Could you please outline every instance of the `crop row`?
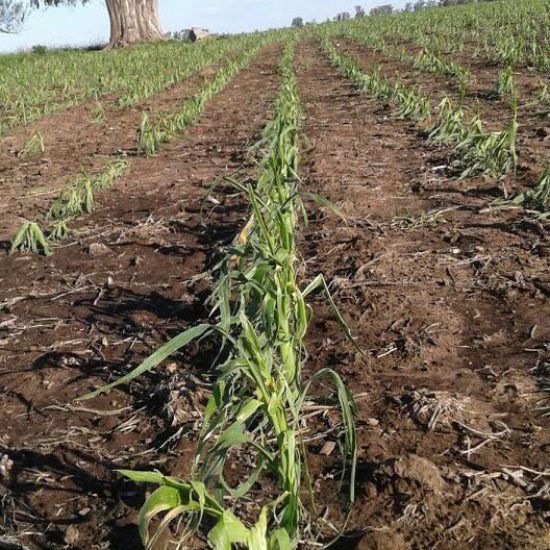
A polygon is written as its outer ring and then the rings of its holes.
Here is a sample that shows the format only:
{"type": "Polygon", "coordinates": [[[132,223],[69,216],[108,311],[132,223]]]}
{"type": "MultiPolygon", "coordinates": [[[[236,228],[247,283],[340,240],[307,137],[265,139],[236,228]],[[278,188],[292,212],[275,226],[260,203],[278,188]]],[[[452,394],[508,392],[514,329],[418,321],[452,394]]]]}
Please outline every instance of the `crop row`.
{"type": "MultiPolygon", "coordinates": [[[[233,179],[227,181],[247,200],[251,213],[248,221],[213,271],[217,279],[209,302],[214,323],[192,326],[158,350],[136,369],[121,379],[84,397],[88,399],[139,376],[194,340],[218,336],[226,360],[217,367],[218,376],[204,412],[204,419],[191,478],[186,481],[153,472],[123,471],[131,480],[158,485],[142,507],[138,521],[144,544],[150,550],[169,527],[179,525],[178,544],[202,525],[209,526],[208,539],[212,547],[222,550],[242,545],[250,550],[288,550],[297,546],[302,537],[300,529],[308,520],[303,500],[308,476],[306,447],[301,438],[303,411],[313,383],[321,379],[335,388],[335,407],[340,409],[342,420],[343,471],[350,477],[350,502],[353,498],[356,445],[351,401],[342,381],[336,373],[328,369],[317,372],[304,383],[302,373],[307,356],[304,342],[312,312],[305,299],[315,291],[322,290],[334,307],[322,274],[301,287],[298,280],[299,257],[295,235],[304,208],[300,195],[298,170],[301,113],[293,66],[293,41],[285,47],[280,65],[281,83],[272,119],[266,126],[257,149],[260,156],[255,184],[233,179]],[[263,480],[271,480],[257,509],[258,516],[255,522],[237,515],[241,503],[249,501],[252,487],[263,480]],[[230,463],[237,468],[244,453],[252,466],[236,487],[225,478],[230,463]]],[[[351,337],[341,315],[332,307],[346,334],[351,337]]]]}
{"type": "Polygon", "coordinates": [[[4,57],[0,61],[2,68],[0,72],[0,135],[8,129],[21,124],[26,124],[43,116],[89,99],[99,100],[108,93],[118,96],[114,102],[115,107],[122,108],[130,107],[199,71],[207,65],[223,59],[233,50],[242,48],[253,39],[253,35],[206,41],[192,46],[173,42],[135,47],[127,50],[115,50],[103,53],[70,51],[48,53],[43,55],[25,54],[4,57]]]}
{"type": "Polygon", "coordinates": [[[481,58],[500,64],[505,67],[522,65],[532,67],[544,72],[548,71],[550,64],[550,28],[548,21],[550,14],[550,5],[544,0],[501,0],[493,2],[479,3],[428,10],[420,10],[413,13],[379,17],[363,18],[340,24],[340,28],[354,31],[372,46],[381,50],[393,45],[407,43],[437,54],[459,53],[466,50],[470,56],[481,58]]]}
{"type": "Polygon", "coordinates": [[[272,39],[265,36],[261,41],[255,38],[250,43],[235,59],[221,66],[214,77],[205,81],[198,92],[191,98],[184,101],[175,113],[155,113],[151,114],[143,113],[141,123],[137,135],[137,150],[148,155],[156,154],[163,143],[171,141],[175,136],[185,128],[195,123],[199,118],[209,100],[222,91],[238,72],[254,58],[260,48],[272,39]]]}
{"type": "Polygon", "coordinates": [[[375,98],[393,101],[398,106],[400,117],[409,118],[422,122],[429,142],[453,146],[454,167],[462,178],[482,174],[499,177],[515,169],[517,164],[516,139],[518,126],[517,117],[517,100],[513,98],[511,104],[511,112],[509,122],[502,131],[488,131],[484,130],[479,114],[475,113],[470,121],[466,121],[460,98],[456,106],[447,96],[440,104],[436,114],[431,111],[429,97],[420,90],[408,87],[398,79],[394,81],[381,76],[378,69],[365,74],[359,67],[356,60],[352,57],[339,53],[329,37],[325,36],[321,39],[323,47],[330,61],[348,78],[354,81],[356,85],[375,98]]]}
{"type": "MultiPolygon", "coordinates": [[[[114,160],[106,163],[104,170],[94,175],[84,172],[65,188],[53,202],[41,222],[25,220],[11,241],[10,252],[27,251],[48,255],[52,253],[53,245],[61,240],[68,238],[72,234],[68,224],[73,219],[92,212],[95,204],[95,193],[112,185],[125,171],[128,165],[126,161],[114,160]]],[[[138,146],[149,153],[157,152],[161,143],[173,138],[176,134],[192,124],[196,123],[210,99],[223,90],[241,69],[254,58],[258,51],[272,37],[266,36],[260,38],[256,36],[248,41],[248,48],[234,59],[230,59],[221,67],[213,78],[206,81],[193,97],[183,102],[180,110],[176,113],[162,118],[163,124],[170,122],[169,133],[166,126],[162,126],[162,138],[159,130],[148,123],[148,119],[144,118],[138,133],[138,146]]],[[[30,148],[30,141],[37,146],[41,143],[40,136],[34,135],[28,143],[26,148],[30,148]]]]}
{"type": "MultiPolygon", "coordinates": [[[[432,112],[429,97],[420,90],[408,87],[398,79],[394,81],[381,76],[379,69],[366,74],[362,71],[353,57],[339,53],[327,34],[321,36],[321,44],[330,62],[359,87],[374,98],[392,101],[398,106],[400,116],[418,121],[429,143],[450,146],[453,151],[453,168],[459,175],[461,179],[482,174],[497,178],[516,170],[517,164],[516,139],[518,128],[518,117],[517,98],[513,95],[511,103],[511,114],[507,125],[502,131],[485,131],[478,111],[466,122],[462,104],[462,96],[455,105],[447,96],[440,102],[436,114],[432,112]]],[[[545,213],[550,210],[550,165],[540,176],[534,187],[512,198],[509,202],[536,209],[545,213]]]]}

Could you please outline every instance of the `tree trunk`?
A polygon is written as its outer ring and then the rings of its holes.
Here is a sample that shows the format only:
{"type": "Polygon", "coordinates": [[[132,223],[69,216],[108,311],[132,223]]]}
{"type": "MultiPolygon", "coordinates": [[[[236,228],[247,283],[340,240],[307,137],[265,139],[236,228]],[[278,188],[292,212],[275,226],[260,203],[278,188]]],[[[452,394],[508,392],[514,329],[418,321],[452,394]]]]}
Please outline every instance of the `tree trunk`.
{"type": "Polygon", "coordinates": [[[110,20],[110,41],[108,47],[112,48],[117,47],[121,47],[140,42],[153,41],[163,39],[163,34],[160,27],[158,12],[158,0],[105,0],[110,20]]]}

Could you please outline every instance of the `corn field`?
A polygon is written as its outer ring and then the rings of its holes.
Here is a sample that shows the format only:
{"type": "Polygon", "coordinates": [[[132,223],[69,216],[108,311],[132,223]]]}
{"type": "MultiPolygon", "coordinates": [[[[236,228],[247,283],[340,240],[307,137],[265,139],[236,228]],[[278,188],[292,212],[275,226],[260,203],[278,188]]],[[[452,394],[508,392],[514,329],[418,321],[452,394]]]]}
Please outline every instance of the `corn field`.
{"type": "Polygon", "coordinates": [[[350,18],[270,31],[211,37],[193,44],[170,41],[108,51],[43,50],[0,56],[0,198],[3,259],[0,264],[0,548],[287,550],[337,548],[548,548],[550,371],[549,298],[550,152],[550,7],[545,0],[500,0],[350,18]]]}

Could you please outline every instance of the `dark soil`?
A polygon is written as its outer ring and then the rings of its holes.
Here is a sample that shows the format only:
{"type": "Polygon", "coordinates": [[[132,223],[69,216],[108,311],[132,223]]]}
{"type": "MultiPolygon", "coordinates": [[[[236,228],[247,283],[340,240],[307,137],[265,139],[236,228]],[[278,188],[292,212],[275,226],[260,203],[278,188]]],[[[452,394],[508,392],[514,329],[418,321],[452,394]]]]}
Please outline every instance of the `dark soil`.
{"type": "Polygon", "coordinates": [[[351,527],[358,535],[342,546],[370,549],[451,548],[548,548],[548,495],[546,482],[524,468],[548,472],[549,424],[535,409],[542,398],[534,368],[548,359],[548,259],[550,255],[549,227],[521,216],[486,208],[493,196],[476,192],[476,181],[468,180],[469,190],[437,176],[438,151],[428,149],[412,124],[393,119],[383,104],[369,100],[328,66],[320,51],[307,45],[298,54],[298,79],[306,113],[306,129],[310,147],[304,161],[308,189],[329,196],[351,220],[347,227],[330,216],[317,218],[304,235],[302,248],[310,276],[322,271],[332,284],[334,295],[366,357],[356,354],[344,340],[326,307],[319,304],[316,328],[311,344],[312,370],[329,365],[341,372],[359,399],[360,489],[351,527]],[[434,208],[447,210],[438,218],[426,214],[434,208]],[[546,496],[542,499],[531,498],[540,489],[546,496]]]}
{"type": "MultiPolygon", "coordinates": [[[[298,236],[305,265],[304,280],[323,272],[363,354],[347,342],[321,295],[313,299],[315,313],[308,339],[308,373],[330,366],[343,376],[356,399],[358,412],[359,462],[357,498],[346,534],[334,547],[388,550],[431,549],[548,549],[550,425],[540,409],[550,403],[540,384],[550,366],[549,281],[550,226],[521,211],[488,207],[499,191],[495,183],[479,178],[458,183],[437,170],[445,151],[429,148],[412,123],[396,119],[388,107],[361,94],[334,70],[314,44],[299,44],[296,59],[297,78],[305,116],[302,170],[304,190],[325,195],[339,206],[349,223],[313,203],[308,204],[310,223],[298,236]]],[[[49,258],[25,255],[0,258],[0,458],[11,465],[0,477],[0,541],[11,539],[32,549],[140,549],[135,522],[145,489],[123,481],[116,468],[154,468],[183,477],[189,472],[201,410],[207,397],[215,344],[209,341],[178,354],[154,372],[91,402],[75,403],[73,399],[129,371],[168,338],[205,317],[204,301],[211,284],[207,273],[221,248],[230,242],[247,217],[246,208],[223,181],[211,189],[219,175],[252,175],[255,167],[248,153],[268,118],[277,87],[280,46],[267,47],[208,107],[199,123],[153,158],[134,158],[129,172],[109,191],[102,194],[95,214],[80,220],[79,235],[49,258]]],[[[337,501],[324,482],[334,476],[334,464],[320,453],[330,434],[312,446],[311,466],[324,517],[337,517],[337,501]]],[[[204,548],[204,541],[198,537],[190,547],[204,548]]]]}
{"type": "Polygon", "coordinates": [[[280,46],[268,48],[217,97],[210,102],[202,120],[178,143],[169,144],[156,158],[136,158],[131,169],[112,190],[102,195],[96,213],[82,220],[80,237],[48,258],[33,256],[4,257],[0,262],[0,280],[3,290],[0,305],[0,457],[5,454],[13,464],[8,476],[0,478],[1,505],[0,540],[4,533],[14,535],[31,548],[141,548],[134,525],[144,489],[126,485],[114,470],[121,467],[161,468],[178,476],[188,473],[194,447],[191,439],[205,395],[200,386],[208,381],[209,358],[206,345],[196,359],[194,349],[128,388],[97,399],[80,408],[71,401],[137,365],[159,345],[205,315],[203,301],[208,282],[202,275],[211,265],[214,252],[231,240],[246,214],[222,184],[216,193],[218,204],[203,201],[218,176],[253,172],[247,154],[269,117],[276,88],[280,46]],[[179,385],[187,387],[187,394],[179,396],[179,385]],[[176,412],[168,408],[175,401],[176,412]]]}

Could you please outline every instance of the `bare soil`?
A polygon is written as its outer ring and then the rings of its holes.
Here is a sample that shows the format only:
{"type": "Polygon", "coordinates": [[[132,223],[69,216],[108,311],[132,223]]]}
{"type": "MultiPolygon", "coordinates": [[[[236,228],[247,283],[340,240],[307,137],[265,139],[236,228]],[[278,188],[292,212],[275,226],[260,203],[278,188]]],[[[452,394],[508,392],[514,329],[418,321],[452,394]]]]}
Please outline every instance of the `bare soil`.
{"type": "MultiPolygon", "coordinates": [[[[550,400],[542,385],[550,375],[549,278],[549,225],[518,210],[503,210],[488,206],[500,189],[481,178],[457,182],[438,169],[445,151],[428,147],[414,124],[397,119],[387,105],[369,99],[330,67],[317,45],[299,44],[295,65],[305,115],[301,174],[304,190],[325,195],[339,206],[348,223],[311,202],[308,225],[299,236],[305,279],[324,273],[363,353],[358,353],[345,339],[321,295],[314,300],[315,315],[308,341],[308,373],[329,366],[343,375],[357,403],[360,452],[356,503],[345,535],[334,547],[385,550],[432,549],[546,549],[550,547],[549,424],[543,413],[550,400]]],[[[164,341],[205,316],[204,300],[210,287],[208,272],[221,246],[230,242],[247,217],[246,208],[223,181],[211,189],[217,178],[238,171],[245,177],[255,172],[248,151],[268,119],[276,91],[279,45],[268,48],[209,104],[202,120],[178,142],[167,145],[157,157],[134,159],[130,171],[102,197],[95,213],[81,220],[80,235],[49,258],[25,255],[0,258],[0,456],[8,466],[0,475],[0,536],[33,549],[141,549],[134,523],[146,489],[123,481],[116,468],[156,468],[182,477],[188,473],[202,407],[207,396],[214,346],[209,341],[175,356],[160,369],[92,402],[75,403],[73,399],[127,372],[164,341]]],[[[336,515],[336,502],[324,481],[334,477],[334,463],[321,452],[331,433],[311,446],[314,481],[325,516],[336,515]]],[[[191,547],[204,548],[204,541],[198,536],[191,547]]]]}
{"type": "Polygon", "coordinates": [[[522,216],[487,208],[493,196],[476,190],[476,181],[468,180],[468,190],[431,169],[439,163],[439,151],[428,148],[412,124],[392,118],[384,104],[369,100],[331,69],[317,48],[308,45],[298,53],[298,77],[306,114],[306,129],[310,147],[304,161],[308,188],[335,201],[350,219],[349,227],[324,216],[314,220],[301,245],[310,276],[322,271],[330,281],[337,301],[367,357],[356,354],[343,339],[325,307],[319,307],[314,341],[310,345],[313,369],[328,365],[340,370],[359,399],[360,495],[352,517],[358,538],[343,543],[343,548],[387,549],[432,548],[548,548],[548,481],[530,470],[547,472],[550,429],[536,408],[543,396],[537,382],[537,369],[548,360],[548,261],[550,250],[548,227],[522,216]],[[426,214],[434,209],[443,210],[440,217],[426,214]],[[545,498],[532,497],[541,490],[545,498]]]}
{"type": "Polygon", "coordinates": [[[2,215],[0,223],[0,239],[6,239],[13,235],[20,223],[22,217],[32,219],[46,210],[49,203],[62,189],[74,181],[82,169],[93,173],[101,170],[106,160],[116,158],[125,158],[129,160],[135,155],[137,133],[143,114],[160,113],[167,114],[177,112],[182,102],[191,97],[197,92],[202,82],[214,74],[217,67],[213,63],[196,74],[129,108],[119,109],[111,98],[100,98],[104,113],[100,120],[95,120],[96,102],[90,101],[56,113],[37,122],[30,127],[17,128],[0,139],[0,211],[2,215]],[[26,141],[38,131],[43,138],[44,152],[19,157],[26,141]]]}

